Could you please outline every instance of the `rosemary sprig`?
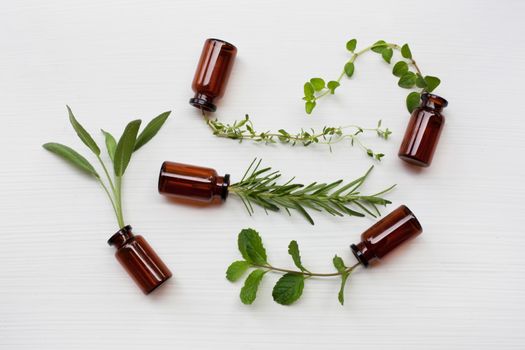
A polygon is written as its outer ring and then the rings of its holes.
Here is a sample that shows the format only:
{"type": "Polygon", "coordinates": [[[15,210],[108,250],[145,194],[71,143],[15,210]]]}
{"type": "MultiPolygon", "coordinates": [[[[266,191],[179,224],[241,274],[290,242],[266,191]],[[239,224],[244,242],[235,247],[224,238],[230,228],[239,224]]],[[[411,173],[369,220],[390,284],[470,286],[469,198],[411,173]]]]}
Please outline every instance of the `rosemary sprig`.
{"type": "Polygon", "coordinates": [[[312,144],[325,144],[329,146],[331,152],[333,144],[349,139],[352,146],[356,144],[365,151],[368,156],[380,161],[384,154],[382,153],[377,153],[362,143],[359,137],[360,134],[367,132],[374,132],[379,137],[386,140],[392,132],[387,128],[381,129],[381,120],[378,121],[376,128],[365,128],[355,125],[351,125],[340,127],[333,127],[325,126],[320,132],[313,129],[307,130],[301,129],[301,131],[296,133],[292,133],[280,128],[277,132],[266,131],[262,132],[255,131],[253,124],[248,115],[242,120],[236,121],[232,124],[225,124],[220,122],[216,119],[208,119],[207,123],[215,136],[237,140],[241,141],[246,140],[268,144],[278,143],[288,144],[292,146],[299,145],[308,146],[312,144]],[[348,129],[353,129],[352,133],[344,133],[348,129]]]}
{"type": "Polygon", "coordinates": [[[375,217],[381,215],[378,206],[392,203],[380,196],[391,190],[395,185],[372,195],[361,195],[358,191],[367,178],[373,168],[373,166],[362,176],[346,184],[341,180],[330,183],[320,183],[314,182],[306,186],[298,183],[293,183],[294,177],[282,185],[276,182],[281,176],[280,171],[272,171],[271,167],[260,168],[261,160],[254,159],[241,180],[230,186],[230,192],[238,196],[243,202],[250,215],[254,213],[253,205],[261,206],[267,211],[278,211],[283,209],[291,215],[290,210],[295,210],[302,214],[313,226],[314,222],[307,210],[324,211],[335,216],[342,216],[346,215],[363,217],[367,214],[375,217]]]}

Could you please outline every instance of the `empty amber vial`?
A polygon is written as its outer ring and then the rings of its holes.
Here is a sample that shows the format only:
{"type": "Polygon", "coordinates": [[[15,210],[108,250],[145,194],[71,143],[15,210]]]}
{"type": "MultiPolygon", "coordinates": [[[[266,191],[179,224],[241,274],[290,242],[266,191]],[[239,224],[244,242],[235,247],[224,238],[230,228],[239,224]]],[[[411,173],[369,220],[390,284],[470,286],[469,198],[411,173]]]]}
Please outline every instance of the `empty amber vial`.
{"type": "Polygon", "coordinates": [[[426,93],[421,96],[421,103],[419,107],[415,109],[411,115],[398,155],[401,159],[412,164],[423,167],[428,167],[431,163],[445,120],[441,112],[449,104],[446,100],[436,95],[426,93]]]}
{"type": "Polygon", "coordinates": [[[235,46],[225,41],[217,39],[206,39],[193,80],[192,88],[195,93],[194,97],[189,100],[190,104],[199,109],[210,112],[216,112],[215,100],[221,98],[224,94],[237,51],[235,46]]]}
{"type": "Polygon", "coordinates": [[[419,222],[415,216],[406,206],[402,205],[389,214],[365,231],[361,236],[361,243],[351,245],[352,252],[361,264],[366,267],[372,262],[380,259],[393,250],[405,241],[413,237],[418,235],[422,232],[422,228],[419,222]]]}
{"type": "Polygon", "coordinates": [[[158,189],[161,194],[173,197],[200,201],[209,203],[217,198],[222,201],[226,200],[228,193],[229,181],[230,175],[219,176],[214,169],[167,161],[162,164],[159,176],[158,189]]]}
{"type": "Polygon", "coordinates": [[[145,294],[149,294],[172,276],[171,272],[143,237],[139,235],[135,236],[132,232],[132,227],[128,225],[117,232],[108,240],[108,244],[115,247],[117,249],[115,256],[123,267],[145,294]]]}

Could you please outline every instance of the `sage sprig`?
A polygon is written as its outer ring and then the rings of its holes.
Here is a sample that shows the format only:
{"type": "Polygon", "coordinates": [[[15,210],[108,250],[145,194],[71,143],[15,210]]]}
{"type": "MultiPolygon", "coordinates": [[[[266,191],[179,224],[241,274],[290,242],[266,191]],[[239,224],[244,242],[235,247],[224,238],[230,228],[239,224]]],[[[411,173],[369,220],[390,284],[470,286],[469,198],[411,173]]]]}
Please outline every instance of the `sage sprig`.
{"type": "Polygon", "coordinates": [[[80,139],[91,151],[95,155],[103,170],[106,178],[104,181],[99,174],[87,159],[71,148],[62,144],[56,143],[47,143],[43,145],[44,148],[64,159],[77,168],[92,176],[100,183],[107,195],[112,205],[120,228],[125,227],[125,222],[122,207],[122,179],[134,152],[143,146],[153,138],[161,128],[170,114],[170,111],[163,113],[155,118],[138,134],[142,120],[135,120],[128,123],[118,142],[109,132],[102,130],[105,140],[106,148],[110,159],[113,164],[113,176],[111,176],[105,163],[102,159],[100,148],[93,138],[77,120],[69,106],[67,106],[70,123],[80,139]]]}
{"type": "Polygon", "coordinates": [[[359,136],[364,133],[368,132],[372,132],[381,138],[387,140],[392,132],[388,128],[384,129],[381,128],[381,120],[378,121],[376,128],[365,128],[355,125],[351,125],[339,127],[333,127],[325,126],[320,132],[313,129],[307,130],[302,129],[295,133],[280,129],[276,132],[267,131],[263,132],[256,131],[250,118],[247,114],[243,120],[237,121],[232,124],[225,124],[220,122],[216,119],[208,119],[207,123],[215,136],[242,141],[245,140],[268,144],[281,143],[293,146],[298,145],[308,146],[314,144],[326,144],[332,152],[332,145],[348,139],[351,146],[358,145],[368,156],[380,161],[384,154],[376,152],[362,143],[359,136]],[[354,132],[344,133],[349,129],[354,132]]]}
{"type": "Polygon", "coordinates": [[[297,301],[302,295],[306,279],[320,277],[341,277],[341,283],[338,295],[338,300],[342,306],[344,303],[344,292],[345,286],[349,277],[359,263],[347,267],[341,257],[335,255],[332,262],[337,272],[325,273],[320,273],[312,272],[304,267],[302,263],[298,244],[295,240],[291,241],[288,247],[288,252],[298,270],[294,270],[276,267],[272,265],[268,262],[267,254],[258,231],[249,228],[243,230],[239,233],[237,242],[239,251],[244,259],[233,262],[228,268],[226,272],[226,277],[229,281],[234,282],[240,279],[251,269],[250,273],[247,277],[241,290],[240,295],[241,302],[245,304],[252,304],[256,299],[258,288],[267,272],[280,273],[284,275],[278,280],[273,289],[272,294],[273,300],[282,305],[290,305],[297,301]]]}
{"type": "Polygon", "coordinates": [[[401,55],[401,59],[395,63],[392,70],[392,74],[398,78],[398,86],[407,89],[412,89],[417,88],[421,90],[413,91],[408,94],[406,98],[406,105],[409,112],[411,112],[419,105],[420,97],[423,92],[431,92],[437,88],[441,81],[437,77],[423,74],[419,66],[413,58],[412,53],[408,44],[399,45],[381,40],[359,51],[356,51],[357,39],[352,39],[346,43],[346,49],[352,54],[350,58],[345,64],[339,77],[335,80],[331,80],[326,83],[324,79],[318,77],[312,78],[304,84],[303,88],[306,114],[311,114],[317,104],[318,100],[330,94],[335,94],[335,90],[340,86],[343,77],[351,78],[354,74],[355,70],[355,63],[358,57],[369,51],[379,54],[386,63],[391,64],[394,55],[394,51],[398,51],[401,55]]]}
{"type": "Polygon", "coordinates": [[[283,208],[290,216],[292,210],[299,212],[311,225],[315,224],[308,210],[326,212],[334,216],[342,216],[346,215],[362,217],[366,214],[376,217],[381,215],[378,206],[392,203],[380,196],[391,190],[395,185],[391,186],[384,190],[370,195],[363,195],[358,191],[366,180],[372,170],[373,166],[362,176],[346,184],[341,180],[330,183],[321,183],[313,182],[306,186],[302,184],[293,182],[295,177],[282,184],[277,183],[281,176],[280,171],[272,171],[271,167],[261,168],[261,160],[255,159],[250,165],[240,181],[231,185],[228,190],[241,199],[250,215],[254,213],[253,205],[258,205],[266,211],[279,211],[283,208]]]}

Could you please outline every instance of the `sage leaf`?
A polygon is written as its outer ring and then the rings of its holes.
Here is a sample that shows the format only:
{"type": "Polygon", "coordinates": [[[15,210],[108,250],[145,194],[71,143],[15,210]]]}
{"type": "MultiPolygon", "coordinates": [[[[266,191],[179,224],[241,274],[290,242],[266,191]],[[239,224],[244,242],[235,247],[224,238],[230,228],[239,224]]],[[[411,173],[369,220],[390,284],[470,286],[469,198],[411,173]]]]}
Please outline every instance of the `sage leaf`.
{"type": "Polygon", "coordinates": [[[345,74],[349,77],[351,77],[353,75],[355,68],[354,63],[352,62],[347,62],[344,67],[345,74]]]}
{"type": "Polygon", "coordinates": [[[425,76],[425,78],[424,79],[427,85],[425,89],[427,92],[431,92],[440,85],[440,79],[436,77],[432,76],[425,76]]]}
{"type": "Polygon", "coordinates": [[[87,159],[71,148],[67,146],[57,143],[47,143],[43,145],[45,149],[57,155],[71,163],[74,166],[90,175],[92,175],[98,178],[100,177],[97,172],[87,159]]]}
{"type": "Polygon", "coordinates": [[[312,78],[310,81],[310,82],[313,87],[315,91],[320,91],[324,89],[325,87],[325,81],[321,78],[312,78]]]}
{"type": "Polygon", "coordinates": [[[280,278],[275,285],[272,292],[272,296],[274,301],[282,305],[289,305],[293,303],[298,300],[301,296],[304,288],[304,276],[301,274],[291,273],[287,273],[280,278]]]}
{"type": "Polygon", "coordinates": [[[92,137],[76,119],[74,116],[72,111],[69,106],[66,106],[68,111],[69,117],[70,122],[76,132],[78,136],[81,140],[95,155],[100,156],[100,149],[92,137]]]}
{"type": "Polygon", "coordinates": [[[327,88],[329,89],[331,94],[333,94],[335,93],[335,89],[340,86],[340,83],[336,81],[329,81],[327,84],[327,88]]]}
{"type": "Polygon", "coordinates": [[[316,105],[316,102],[314,101],[307,101],[305,104],[305,110],[307,114],[311,114],[316,105]]]}
{"type": "Polygon", "coordinates": [[[409,69],[408,64],[404,61],[400,61],[396,63],[393,68],[392,73],[395,76],[400,77],[402,76],[409,71],[409,69]]]}
{"type": "Polygon", "coordinates": [[[356,39],[350,39],[346,44],[346,46],[347,50],[353,53],[356,47],[357,41],[356,39]]]}
{"type": "Polygon", "coordinates": [[[403,88],[411,88],[415,85],[416,79],[416,75],[412,72],[407,72],[400,78],[397,85],[403,88]]]}
{"type": "Polygon", "coordinates": [[[386,42],[384,40],[380,40],[373,44],[371,50],[377,53],[382,53],[382,52],[387,46],[386,42]]]}
{"type": "Polygon", "coordinates": [[[387,48],[382,51],[382,53],[381,51],[382,57],[386,62],[390,64],[391,63],[391,59],[393,55],[393,50],[390,48],[387,48]]]}
{"type": "Polygon", "coordinates": [[[406,105],[409,112],[412,113],[414,109],[415,109],[419,106],[420,102],[421,94],[418,92],[412,92],[407,96],[406,101],[406,105]]]}
{"type": "Polygon", "coordinates": [[[238,280],[248,269],[251,265],[246,261],[234,261],[228,268],[226,272],[226,277],[228,280],[233,282],[238,280]]]}
{"type": "Polygon", "coordinates": [[[134,151],[137,151],[139,149],[152,139],[156,135],[163,125],[169,116],[172,111],[168,111],[161,114],[150,121],[139,135],[136,140],[134,148],[134,151]]]}
{"type": "Polygon", "coordinates": [[[241,290],[240,294],[240,298],[243,304],[252,304],[255,299],[257,294],[258,288],[262,279],[267,271],[262,270],[260,269],[256,269],[249,274],[245,281],[244,285],[241,290]]]}
{"type": "Polygon", "coordinates": [[[112,134],[103,130],[101,130],[105,138],[105,142],[108,153],[109,156],[112,162],[114,161],[115,152],[117,147],[117,144],[115,139],[112,134]]]}
{"type": "Polygon", "coordinates": [[[401,47],[401,51],[402,57],[409,59],[412,59],[412,54],[410,49],[408,45],[409,44],[405,44],[401,47]]]}
{"type": "Polygon", "coordinates": [[[135,145],[136,139],[141,122],[141,120],[134,120],[127,125],[117,145],[114,158],[114,169],[115,175],[119,177],[123,176],[131,158],[135,145]]]}
{"type": "Polygon", "coordinates": [[[263,245],[262,240],[258,232],[252,229],[242,229],[238,236],[238,248],[240,252],[243,257],[247,262],[259,265],[267,265],[267,258],[266,251],[263,245]]]}
{"type": "Polygon", "coordinates": [[[295,265],[302,271],[308,271],[302,264],[301,260],[300,251],[298,245],[298,243],[294,240],[292,241],[291,241],[288,247],[288,252],[291,256],[295,265]]]}

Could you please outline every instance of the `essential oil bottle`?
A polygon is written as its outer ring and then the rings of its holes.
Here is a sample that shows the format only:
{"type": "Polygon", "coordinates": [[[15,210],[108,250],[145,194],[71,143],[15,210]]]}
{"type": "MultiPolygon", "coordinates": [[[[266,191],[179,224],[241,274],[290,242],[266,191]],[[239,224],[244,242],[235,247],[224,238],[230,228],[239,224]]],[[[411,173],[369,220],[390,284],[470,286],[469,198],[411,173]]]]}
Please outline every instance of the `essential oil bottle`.
{"type": "Polygon", "coordinates": [[[446,100],[436,95],[428,93],[424,93],[421,98],[421,103],[419,107],[415,109],[411,115],[398,155],[401,159],[416,166],[427,167],[430,165],[445,122],[445,119],[441,112],[448,104],[446,100]]]}
{"type": "Polygon", "coordinates": [[[189,103],[195,107],[208,112],[215,112],[216,108],[215,101],[221,98],[224,94],[226,87],[237,52],[237,48],[233,45],[225,41],[217,39],[206,39],[193,80],[192,88],[195,93],[194,97],[190,99],[189,103]]]}
{"type": "Polygon", "coordinates": [[[230,175],[219,176],[214,169],[185,164],[165,161],[161,167],[158,184],[158,190],[161,194],[177,198],[195,200],[209,203],[215,200],[225,201],[228,195],[228,189],[230,182],[230,175]]]}
{"type": "Polygon", "coordinates": [[[361,236],[361,242],[357,244],[352,244],[351,249],[358,261],[366,268],[372,262],[379,260],[407,240],[416,236],[422,233],[422,227],[418,220],[409,208],[404,205],[402,205],[389,214],[365,231],[361,236]]]}
{"type": "Polygon", "coordinates": [[[172,276],[171,272],[144,238],[139,235],[135,236],[132,232],[132,227],[128,225],[117,232],[108,240],[108,245],[116,247],[115,257],[144,293],[149,294],[161,285],[172,276]]]}

